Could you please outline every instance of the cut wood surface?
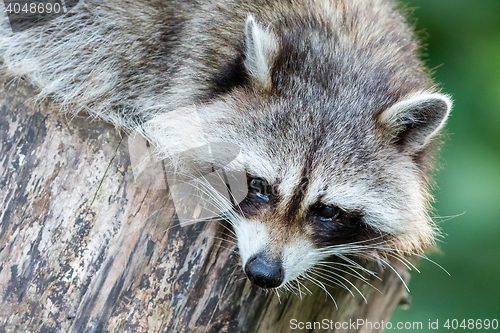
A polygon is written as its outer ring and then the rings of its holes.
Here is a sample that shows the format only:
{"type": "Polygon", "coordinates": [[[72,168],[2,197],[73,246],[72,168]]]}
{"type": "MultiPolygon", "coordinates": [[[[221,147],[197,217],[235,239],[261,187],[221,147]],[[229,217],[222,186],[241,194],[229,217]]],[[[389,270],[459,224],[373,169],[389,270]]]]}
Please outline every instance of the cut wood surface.
{"type": "MultiPolygon", "coordinates": [[[[326,293],[313,285],[307,286],[314,294],[300,298],[292,294],[271,292],[252,286],[244,274],[228,226],[217,221],[203,222],[185,226],[179,224],[168,190],[139,187],[134,181],[125,135],[108,124],[81,115],[71,118],[63,114],[49,100],[33,103],[34,89],[23,82],[14,83],[3,77],[0,87],[0,332],[292,332],[290,321],[305,322],[328,320],[341,323],[363,319],[374,323],[388,320],[395,307],[406,295],[404,286],[393,271],[386,269],[380,273],[381,280],[371,277],[372,287],[361,281],[345,275],[366,297],[366,303],[354,287],[350,287],[353,294],[340,288],[329,288],[339,308],[326,293]]],[[[376,332],[381,330],[363,326],[355,329],[345,326],[337,330],[302,330],[309,332],[376,332]]],[[[399,266],[394,265],[406,280],[409,274],[399,266]]]]}

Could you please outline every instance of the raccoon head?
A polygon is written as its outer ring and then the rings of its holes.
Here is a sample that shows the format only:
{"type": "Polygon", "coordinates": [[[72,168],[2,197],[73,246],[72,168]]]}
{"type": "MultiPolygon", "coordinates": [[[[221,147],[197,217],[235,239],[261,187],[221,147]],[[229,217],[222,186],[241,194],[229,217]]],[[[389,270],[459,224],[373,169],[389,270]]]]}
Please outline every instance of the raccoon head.
{"type": "MultiPolygon", "coordinates": [[[[327,27],[318,29],[321,22],[308,22],[309,31],[302,26],[297,30],[289,23],[273,29],[263,28],[250,16],[246,20],[244,65],[249,81],[197,109],[207,141],[233,143],[241,149],[241,160],[247,176],[248,195],[231,209],[227,216],[235,231],[244,271],[253,284],[265,288],[285,286],[302,277],[318,284],[316,278],[308,275],[315,265],[322,265],[331,256],[356,256],[383,261],[386,256],[419,252],[433,243],[437,230],[429,215],[428,170],[430,152],[451,108],[450,97],[431,90],[418,62],[413,60],[400,64],[406,56],[404,47],[390,44],[394,52],[369,48],[379,46],[347,44],[327,27]]],[[[177,128],[187,131],[188,122],[177,121],[177,128]]]]}
{"type": "Polygon", "coordinates": [[[450,106],[448,97],[437,94],[420,94],[397,102],[372,119],[364,121],[355,117],[334,117],[328,122],[314,114],[334,104],[315,105],[300,118],[295,113],[304,112],[299,100],[280,101],[263,106],[268,116],[261,114],[247,124],[248,128],[240,128],[239,135],[247,138],[242,146],[248,181],[248,195],[237,207],[238,216],[231,219],[238,241],[238,245],[245,273],[254,284],[267,288],[278,287],[305,275],[313,266],[324,263],[331,255],[346,256],[352,255],[383,261],[383,257],[419,253],[433,243],[437,230],[428,214],[430,197],[427,190],[427,179],[423,172],[421,156],[443,123],[450,106]],[[289,110],[286,115],[281,114],[282,109],[289,110]]]}
{"type": "MultiPolygon", "coordinates": [[[[428,157],[436,136],[444,124],[451,107],[449,96],[427,90],[421,86],[405,94],[397,84],[412,84],[404,79],[394,79],[388,60],[381,59],[365,61],[366,56],[361,49],[345,59],[323,59],[333,56],[327,52],[335,53],[335,46],[321,40],[326,37],[314,32],[304,36],[294,32],[283,31],[277,36],[269,29],[262,28],[249,16],[246,26],[246,66],[253,81],[255,94],[267,96],[246,104],[244,125],[236,130],[240,141],[246,162],[249,194],[238,206],[242,217],[233,221],[245,273],[254,284],[267,289],[282,286],[301,277],[315,281],[308,271],[332,255],[352,255],[379,260],[388,255],[398,255],[419,252],[433,243],[437,230],[428,214],[430,197],[427,188],[428,157]]],[[[415,69],[409,69],[409,75],[413,75],[415,69]]]]}

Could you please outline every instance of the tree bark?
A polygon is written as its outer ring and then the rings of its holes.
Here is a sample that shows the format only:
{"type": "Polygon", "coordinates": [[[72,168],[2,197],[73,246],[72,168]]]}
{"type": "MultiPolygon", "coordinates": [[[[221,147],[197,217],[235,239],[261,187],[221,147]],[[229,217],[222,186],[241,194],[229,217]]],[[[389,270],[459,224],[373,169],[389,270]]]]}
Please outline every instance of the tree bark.
{"type": "MultiPolygon", "coordinates": [[[[134,182],[125,136],[110,125],[96,120],[92,121],[84,115],[71,118],[62,114],[47,99],[36,104],[28,100],[34,96],[33,88],[23,83],[13,83],[4,77],[0,85],[0,332],[292,332],[290,319],[298,322],[331,321],[331,325],[362,319],[375,323],[388,320],[395,307],[407,294],[399,278],[390,268],[380,272],[381,280],[368,276],[372,287],[351,276],[344,274],[366,297],[366,303],[352,286],[351,292],[338,287],[328,289],[338,304],[338,311],[330,297],[318,287],[307,285],[312,294],[301,298],[281,292],[280,296],[253,286],[244,275],[227,226],[215,221],[180,226],[168,190],[138,187],[134,182]]],[[[306,330],[310,332],[377,332],[382,330],[365,326],[353,327],[306,330]]],[[[409,276],[402,267],[394,265],[406,280],[409,276]]]]}

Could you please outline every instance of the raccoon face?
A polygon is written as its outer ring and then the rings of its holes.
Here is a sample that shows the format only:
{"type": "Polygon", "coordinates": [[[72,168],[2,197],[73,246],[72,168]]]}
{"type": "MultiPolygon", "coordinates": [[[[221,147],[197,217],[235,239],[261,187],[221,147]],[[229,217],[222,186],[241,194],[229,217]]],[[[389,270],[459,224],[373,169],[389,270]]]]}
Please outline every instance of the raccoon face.
{"type": "MultiPolygon", "coordinates": [[[[247,48],[245,64],[257,90],[272,91],[265,97],[247,97],[244,108],[245,120],[241,127],[232,121],[226,122],[226,133],[235,133],[225,139],[230,141],[238,138],[245,160],[249,191],[247,197],[237,206],[238,217],[231,221],[236,233],[244,271],[253,284],[266,288],[273,288],[285,285],[303,276],[314,282],[308,274],[311,268],[322,263],[331,255],[353,255],[383,261],[383,255],[398,255],[419,252],[433,243],[437,230],[428,214],[430,196],[427,191],[428,181],[425,175],[428,155],[433,140],[444,124],[451,107],[451,101],[447,96],[422,90],[396,97],[390,88],[384,91],[371,93],[367,91],[371,84],[350,86],[341,79],[351,82],[357,73],[350,70],[338,72],[337,86],[324,88],[319,77],[302,76],[294,82],[282,76],[303,75],[304,68],[293,59],[294,52],[312,54],[311,50],[294,50],[290,45],[280,60],[280,42],[285,42],[257,24],[249,16],[246,27],[247,48]],[[294,73],[294,63],[300,73],[294,73]],[[284,89],[278,86],[292,83],[284,89]]],[[[232,109],[238,109],[238,99],[234,99],[232,109]]]]}
{"type": "Polygon", "coordinates": [[[203,125],[204,137],[196,138],[191,134],[202,131],[192,130],[189,119],[166,114],[160,123],[170,125],[158,130],[161,147],[179,147],[179,141],[170,142],[170,137],[191,139],[185,146],[201,146],[207,138],[209,142],[230,142],[241,149],[241,161],[247,175],[248,195],[235,205],[227,202],[229,220],[236,234],[244,271],[253,284],[265,288],[289,286],[292,281],[302,278],[318,283],[309,273],[314,266],[323,264],[331,256],[357,256],[384,262],[386,256],[419,252],[433,243],[437,230],[427,213],[429,208],[428,181],[425,170],[429,166],[428,157],[434,139],[446,121],[451,105],[450,99],[445,95],[432,92],[427,85],[425,77],[418,66],[411,66],[395,73],[393,54],[385,52],[368,59],[364,49],[349,49],[350,53],[338,51],[339,45],[328,45],[336,39],[312,33],[297,37],[297,33],[282,32],[280,36],[262,27],[249,16],[245,28],[246,47],[243,65],[250,81],[199,107],[197,113],[203,125]],[[332,56],[337,51],[346,57],[332,56]]]}
{"type": "MultiPolygon", "coordinates": [[[[352,255],[381,261],[384,256],[407,254],[421,251],[433,243],[437,229],[427,214],[429,198],[426,181],[416,157],[441,123],[429,121],[434,131],[419,122],[415,124],[388,120],[394,112],[403,112],[414,121],[430,110],[447,115],[449,103],[446,97],[434,94],[426,94],[404,100],[388,108],[380,115],[365,122],[339,119],[327,125],[306,126],[303,121],[283,116],[278,120],[272,110],[282,109],[285,105],[265,110],[270,117],[259,116],[260,120],[246,124],[247,129],[240,128],[239,134],[248,137],[242,147],[247,173],[248,195],[236,208],[237,215],[232,220],[245,273],[254,284],[266,288],[279,287],[306,275],[311,268],[326,261],[331,255],[346,256],[352,255]],[[276,130],[265,130],[270,127],[276,130]]],[[[293,105],[287,104],[288,114],[296,114],[293,105]]]]}

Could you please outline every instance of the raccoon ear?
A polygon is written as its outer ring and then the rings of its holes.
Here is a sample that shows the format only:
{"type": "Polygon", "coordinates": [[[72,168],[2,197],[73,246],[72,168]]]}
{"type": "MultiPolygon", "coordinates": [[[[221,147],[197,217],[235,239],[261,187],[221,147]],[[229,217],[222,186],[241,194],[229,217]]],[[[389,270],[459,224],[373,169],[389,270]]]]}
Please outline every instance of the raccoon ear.
{"type": "Polygon", "coordinates": [[[245,44],[245,57],[244,64],[251,77],[257,80],[258,84],[264,89],[270,88],[271,84],[271,78],[270,71],[273,59],[277,51],[278,47],[277,41],[275,36],[271,31],[260,26],[254,19],[252,15],[249,15],[246,20],[245,29],[245,44]]]}
{"type": "Polygon", "coordinates": [[[448,116],[452,106],[452,102],[449,96],[438,93],[421,93],[399,102],[385,110],[380,116],[379,120],[384,126],[392,137],[399,143],[408,145],[414,150],[419,151],[427,146],[444,125],[448,116]]]}

